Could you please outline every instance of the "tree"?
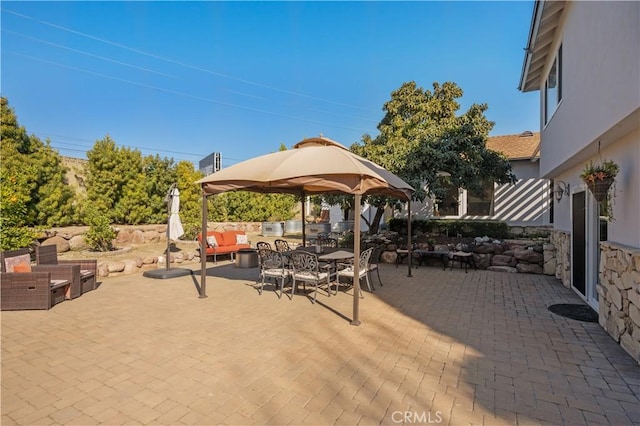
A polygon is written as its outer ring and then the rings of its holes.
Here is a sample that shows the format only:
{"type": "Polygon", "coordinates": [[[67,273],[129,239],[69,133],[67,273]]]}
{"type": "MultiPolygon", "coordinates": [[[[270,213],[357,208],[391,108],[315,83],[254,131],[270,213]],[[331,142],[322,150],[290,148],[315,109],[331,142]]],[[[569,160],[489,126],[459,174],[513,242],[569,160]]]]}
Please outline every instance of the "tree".
{"type": "Polygon", "coordinates": [[[176,176],[177,187],[180,192],[180,217],[185,233],[186,238],[194,239],[201,228],[201,216],[202,212],[201,203],[201,196],[200,186],[194,183],[203,177],[203,173],[195,169],[193,163],[186,161],[180,161],[176,166],[176,176]]]}
{"type": "Polygon", "coordinates": [[[20,183],[20,187],[16,187],[4,190],[5,193],[12,192],[19,199],[25,200],[22,212],[23,216],[19,222],[27,226],[62,226],[72,223],[74,212],[74,192],[65,182],[65,172],[60,155],[51,148],[49,141],[43,142],[35,136],[29,136],[24,127],[19,125],[17,118],[7,99],[2,96],[1,101],[1,148],[3,176],[10,180],[4,180],[4,185],[13,185],[11,177],[21,176],[15,183],[20,183]]]}
{"type": "MultiPolygon", "coordinates": [[[[464,114],[456,115],[460,107],[457,101],[464,93],[455,83],[447,82],[443,84],[433,83],[433,91],[425,90],[417,86],[415,82],[407,82],[391,94],[391,98],[384,106],[385,115],[377,127],[380,133],[375,139],[363,134],[362,142],[351,145],[352,151],[379,164],[403,179],[415,189],[414,199],[422,201],[428,196],[439,198],[444,196],[448,184],[471,190],[481,190],[484,178],[498,183],[510,183],[515,181],[509,162],[503,155],[486,148],[486,140],[494,124],[483,115],[489,106],[474,104],[464,114]],[[449,175],[448,181],[442,179],[443,172],[449,175]]],[[[377,209],[371,231],[375,233],[385,206],[395,201],[384,197],[369,197],[367,201],[377,209]]]]}

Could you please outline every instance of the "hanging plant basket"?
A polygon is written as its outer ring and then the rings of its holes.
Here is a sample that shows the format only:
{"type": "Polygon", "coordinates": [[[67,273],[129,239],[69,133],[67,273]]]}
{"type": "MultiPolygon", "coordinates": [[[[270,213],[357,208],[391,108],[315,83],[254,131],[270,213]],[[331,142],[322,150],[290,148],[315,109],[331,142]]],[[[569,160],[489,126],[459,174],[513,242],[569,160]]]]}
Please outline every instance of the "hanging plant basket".
{"type": "Polygon", "coordinates": [[[580,176],[592,193],[597,202],[601,203],[607,199],[607,195],[611,186],[612,186],[619,171],[619,167],[613,160],[606,160],[599,164],[595,164],[591,162],[585,166],[580,176]]]}
{"type": "Polygon", "coordinates": [[[598,203],[602,202],[606,199],[609,189],[616,179],[612,177],[609,177],[604,179],[598,179],[591,181],[586,182],[587,186],[591,192],[598,203]]]}

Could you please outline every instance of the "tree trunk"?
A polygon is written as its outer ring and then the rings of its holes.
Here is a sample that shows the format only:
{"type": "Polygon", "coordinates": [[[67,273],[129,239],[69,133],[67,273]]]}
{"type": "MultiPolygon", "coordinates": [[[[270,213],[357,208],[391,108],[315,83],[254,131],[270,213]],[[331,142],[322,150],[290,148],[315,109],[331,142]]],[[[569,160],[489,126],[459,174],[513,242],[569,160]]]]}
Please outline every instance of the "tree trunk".
{"type": "Polygon", "coordinates": [[[379,230],[379,226],[380,220],[381,220],[384,213],[384,206],[377,206],[376,208],[376,212],[372,221],[372,223],[368,224],[369,226],[369,233],[372,234],[377,234],[379,230]]]}

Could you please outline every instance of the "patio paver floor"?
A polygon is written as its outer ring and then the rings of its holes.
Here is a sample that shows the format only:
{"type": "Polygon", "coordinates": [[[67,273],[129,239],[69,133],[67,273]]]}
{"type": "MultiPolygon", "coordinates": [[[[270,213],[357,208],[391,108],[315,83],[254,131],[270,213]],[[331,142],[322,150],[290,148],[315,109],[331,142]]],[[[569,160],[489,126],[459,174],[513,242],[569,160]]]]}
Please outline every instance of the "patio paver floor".
{"type": "Polygon", "coordinates": [[[640,366],[597,324],[580,322],[554,315],[547,310],[548,304],[580,302],[579,297],[549,276],[441,269],[421,266],[408,278],[405,269],[382,264],[383,288],[372,278],[377,290],[360,301],[360,327],[349,326],[353,298],[344,292],[332,297],[320,294],[316,306],[302,295],[279,299],[268,289],[260,297],[251,286],[258,269],[238,269],[224,261],[210,264],[206,299],[199,299],[195,283],[199,275],[158,281],[138,275],[103,279],[99,289],[45,311],[2,312],[2,425],[79,424],[199,424],[410,424],[640,424],[640,366]]]}

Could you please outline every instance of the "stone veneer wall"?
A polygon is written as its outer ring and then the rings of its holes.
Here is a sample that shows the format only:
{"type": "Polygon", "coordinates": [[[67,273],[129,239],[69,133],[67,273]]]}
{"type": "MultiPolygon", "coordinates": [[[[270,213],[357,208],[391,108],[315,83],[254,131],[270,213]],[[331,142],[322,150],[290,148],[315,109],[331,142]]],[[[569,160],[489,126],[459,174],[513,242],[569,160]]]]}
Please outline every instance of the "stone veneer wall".
{"type": "Polygon", "coordinates": [[[555,277],[560,280],[565,287],[570,288],[571,286],[571,241],[570,234],[566,232],[554,230],[550,236],[551,242],[554,246],[556,251],[555,258],[556,263],[555,268],[555,277]]]}
{"type": "Polygon", "coordinates": [[[640,249],[608,242],[600,242],[601,258],[599,268],[599,282],[597,288],[599,296],[599,323],[634,359],[640,363],[640,249]]]}
{"type": "MultiPolygon", "coordinates": [[[[640,363],[640,249],[617,244],[610,242],[600,242],[601,256],[599,270],[599,281],[597,288],[599,299],[599,323],[634,359],[640,363]]],[[[556,246],[556,271],[555,275],[567,289],[571,287],[571,242],[570,233],[554,230],[551,235],[551,242],[556,246]]]]}

